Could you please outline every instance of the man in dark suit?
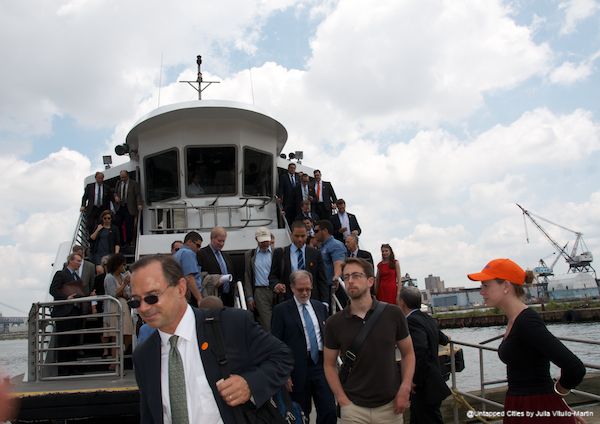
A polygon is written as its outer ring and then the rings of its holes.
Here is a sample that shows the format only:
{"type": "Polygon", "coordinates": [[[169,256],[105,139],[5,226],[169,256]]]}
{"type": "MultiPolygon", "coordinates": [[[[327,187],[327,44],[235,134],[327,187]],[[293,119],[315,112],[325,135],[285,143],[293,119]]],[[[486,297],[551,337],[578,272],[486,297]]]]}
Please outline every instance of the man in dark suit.
{"type": "Polygon", "coordinates": [[[295,193],[296,200],[295,202],[297,210],[296,211],[296,215],[302,213],[302,206],[304,201],[308,201],[311,205],[315,198],[314,187],[310,183],[310,178],[308,174],[302,174],[301,179],[301,183],[296,186],[295,193]]]}
{"type": "Polygon", "coordinates": [[[345,245],[347,249],[347,257],[356,257],[364,259],[368,262],[373,266],[374,264],[373,259],[371,253],[365,250],[361,250],[359,247],[359,240],[357,234],[350,234],[345,240],[345,245]]]}
{"type": "Polygon", "coordinates": [[[319,216],[311,210],[311,203],[308,199],[301,202],[301,207],[300,211],[296,216],[295,221],[303,221],[308,218],[313,224],[319,220],[319,216]]]}
{"type": "Polygon", "coordinates": [[[399,302],[399,307],[405,315],[412,340],[416,359],[415,373],[413,378],[414,388],[411,398],[410,413],[410,423],[443,424],[440,409],[441,402],[451,393],[442,376],[438,356],[438,345],[446,345],[449,341],[448,337],[440,331],[435,320],[421,311],[421,293],[417,287],[405,287],[400,291],[399,302]]]}
{"type": "Polygon", "coordinates": [[[296,188],[300,183],[295,173],[296,166],[293,162],[288,165],[288,172],[280,175],[279,182],[276,195],[277,195],[278,201],[282,206],[285,217],[290,227],[297,212],[296,198],[295,193],[296,188]]]}
{"type": "Polygon", "coordinates": [[[175,260],[169,255],[144,256],[131,267],[132,306],[136,306],[141,316],[148,325],[158,329],[134,350],[135,375],[140,391],[140,422],[146,424],[170,422],[183,423],[222,422],[226,424],[237,424],[233,408],[245,404],[251,399],[257,407],[261,406],[284,385],[292,369],[293,363],[289,350],[284,344],[262,329],[245,310],[226,308],[218,312],[230,375],[223,377],[215,352],[215,335],[206,322],[207,311],[193,308],[187,304],[185,295],[187,288],[182,272],[175,260]]]}
{"type": "Polygon", "coordinates": [[[361,229],[355,215],[346,212],[346,205],[344,199],[337,199],[336,204],[338,209],[337,213],[331,216],[331,221],[333,225],[333,236],[342,243],[348,235],[352,234],[361,235],[361,229]]]}
{"type": "Polygon", "coordinates": [[[294,358],[294,369],[288,382],[288,388],[291,392],[291,398],[300,404],[306,416],[310,416],[313,399],[317,413],[317,424],[333,424],[337,423],[335,400],[326,380],[323,368],[323,350],[324,324],[328,314],[327,310],[323,303],[310,299],[312,288],[312,275],[304,270],[297,270],[290,275],[290,286],[294,297],[278,305],[273,309],[272,333],[290,348],[294,358]]]}
{"type": "Polygon", "coordinates": [[[225,306],[234,306],[234,294],[235,288],[233,284],[234,279],[233,274],[234,270],[233,263],[230,257],[226,252],[222,252],[227,236],[226,230],[222,227],[215,227],[211,230],[210,237],[210,241],[209,245],[203,248],[198,251],[198,260],[202,273],[205,272],[211,275],[217,274],[223,276],[230,276],[230,281],[220,282],[218,288],[220,296],[225,306]]]}
{"type": "Polygon", "coordinates": [[[134,230],[138,213],[143,207],[143,202],[139,185],[136,181],[129,178],[129,174],[125,169],[120,172],[120,178],[115,187],[114,200],[117,207],[117,215],[120,219],[120,227],[124,226],[124,233],[123,242],[125,246],[129,246],[135,237],[135,232],[134,230]]]}
{"type": "Polygon", "coordinates": [[[95,182],[87,185],[84,191],[80,211],[86,213],[86,220],[88,231],[91,235],[98,223],[100,215],[104,210],[109,210],[112,197],[112,191],[108,185],[104,183],[104,174],[101,172],[96,172],[95,177],[95,182]]]}
{"type": "MultiPolygon", "coordinates": [[[[52,280],[49,290],[55,301],[71,299],[78,297],[83,297],[85,293],[82,281],[77,272],[81,265],[83,259],[78,253],[71,253],[67,259],[67,266],[61,270],[56,272],[52,280]]],[[[72,303],[54,306],[51,312],[51,317],[56,318],[63,318],[71,316],[83,315],[83,305],[79,303],[72,303]]],[[[55,322],[55,328],[58,333],[69,331],[74,331],[82,329],[84,324],[83,319],[73,318],[74,319],[60,320],[55,322]]],[[[76,346],[80,344],[80,334],[69,334],[57,336],[56,347],[76,346]]],[[[57,362],[72,362],[76,360],[77,354],[77,350],[65,350],[63,351],[57,351],[57,362]]],[[[67,375],[78,372],[74,367],[64,366],[58,366],[58,375],[67,375]]]]}
{"type": "Polygon", "coordinates": [[[328,304],[329,300],[329,293],[326,281],[325,272],[322,256],[319,251],[306,245],[307,231],[303,221],[294,221],[292,224],[292,244],[283,248],[275,249],[272,259],[272,263],[269,278],[269,283],[271,288],[280,300],[286,299],[290,299],[292,296],[289,277],[292,272],[299,269],[303,269],[311,273],[313,278],[314,286],[311,297],[315,299],[328,304]]]}
{"type": "Polygon", "coordinates": [[[313,210],[320,216],[325,219],[330,219],[332,209],[333,208],[337,199],[336,195],[331,183],[322,180],[321,170],[316,170],[313,172],[314,178],[314,187],[315,197],[313,210]]]}

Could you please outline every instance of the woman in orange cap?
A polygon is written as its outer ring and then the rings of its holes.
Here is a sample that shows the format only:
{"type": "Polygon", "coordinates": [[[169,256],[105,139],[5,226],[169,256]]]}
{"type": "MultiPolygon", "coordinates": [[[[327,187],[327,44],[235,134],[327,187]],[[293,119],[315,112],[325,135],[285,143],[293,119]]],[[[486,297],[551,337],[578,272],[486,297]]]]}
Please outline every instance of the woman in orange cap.
{"type": "Polygon", "coordinates": [[[580,383],[586,371],[582,361],[549,332],[540,316],[522,301],[525,294],[524,285],[532,283],[533,275],[531,271],[526,272],[510,259],[495,259],[488,263],[480,273],[468,274],[468,278],[474,281],[481,281],[481,293],[486,305],[499,308],[504,312],[508,320],[506,332],[498,350],[499,357],[507,366],[508,389],[504,406],[504,423],[584,423],[583,419],[575,416],[564,400],[564,396],[580,383]],[[559,380],[553,381],[550,375],[550,361],[559,367],[561,372],[559,380]]]}

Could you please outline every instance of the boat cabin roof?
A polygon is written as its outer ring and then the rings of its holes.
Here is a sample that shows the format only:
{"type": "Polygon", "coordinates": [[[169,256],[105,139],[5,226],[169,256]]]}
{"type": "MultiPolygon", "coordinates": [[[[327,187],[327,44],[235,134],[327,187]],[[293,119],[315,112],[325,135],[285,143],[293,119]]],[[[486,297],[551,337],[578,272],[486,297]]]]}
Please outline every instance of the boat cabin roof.
{"type": "Polygon", "coordinates": [[[137,151],[139,141],[138,137],[140,133],[182,120],[199,119],[238,119],[251,122],[260,126],[273,128],[276,135],[277,147],[277,154],[280,154],[287,140],[287,131],[281,123],[268,115],[255,106],[231,101],[213,100],[197,100],[166,105],[152,111],[137,121],[126,137],[126,143],[130,145],[130,150],[137,151]]]}

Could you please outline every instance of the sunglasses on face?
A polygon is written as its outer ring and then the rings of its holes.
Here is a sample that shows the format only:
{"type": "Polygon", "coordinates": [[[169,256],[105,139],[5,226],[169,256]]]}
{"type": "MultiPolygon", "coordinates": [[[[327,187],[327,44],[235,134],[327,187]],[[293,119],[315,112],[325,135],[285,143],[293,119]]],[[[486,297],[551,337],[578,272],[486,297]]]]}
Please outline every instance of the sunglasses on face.
{"type": "Polygon", "coordinates": [[[130,299],[127,303],[130,308],[135,309],[140,307],[142,301],[149,305],[153,305],[158,303],[160,297],[166,290],[174,286],[169,286],[164,290],[157,294],[153,294],[145,296],[141,298],[134,298],[130,299]]]}

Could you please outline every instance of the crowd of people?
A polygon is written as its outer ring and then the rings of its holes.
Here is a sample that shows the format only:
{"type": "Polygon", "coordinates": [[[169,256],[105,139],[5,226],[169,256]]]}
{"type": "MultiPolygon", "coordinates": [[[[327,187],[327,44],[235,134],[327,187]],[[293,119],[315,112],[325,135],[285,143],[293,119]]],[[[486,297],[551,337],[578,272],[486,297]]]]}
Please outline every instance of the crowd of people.
{"type": "MultiPolygon", "coordinates": [[[[63,270],[56,273],[49,290],[56,300],[105,293],[118,299],[127,318],[134,307],[144,322],[144,340],[134,352],[135,373],[140,389],[141,423],[188,422],[235,423],[246,409],[261,407],[284,386],[308,417],[314,404],[318,424],[349,423],[401,423],[403,411],[410,410],[410,423],[443,423],[439,405],[451,393],[441,374],[437,348],[450,342],[432,317],[421,311],[421,292],[415,287],[403,287],[398,259],[389,243],[381,245],[381,260],[376,264],[371,253],[359,248],[360,227],[356,216],[346,211],[346,201],[336,198],[332,185],[321,180],[321,171],[314,171],[314,179],[296,173],[294,164],[280,177],[277,197],[290,232],[291,244],[276,249],[274,235],[266,226],[255,230],[256,246],[244,254],[244,275],[237,276],[231,256],[224,250],[228,232],[223,227],[213,227],[207,247],[200,233],[192,231],[170,245],[171,255],[144,256],[126,272],[124,258],[119,252],[119,234],[127,238],[127,218],[123,215],[121,229],[114,229],[111,211],[92,205],[89,217],[96,213],[99,221],[90,234],[96,245],[90,253],[97,267],[85,260],[82,248],[76,245],[63,270]],[[243,281],[244,294],[249,313],[231,308],[208,310],[206,301],[230,307],[234,305],[236,276],[243,281]],[[225,354],[215,348],[223,342],[225,354]]],[[[481,282],[481,292],[487,304],[505,311],[509,323],[499,351],[500,359],[507,364],[508,386],[505,411],[568,411],[563,396],[579,384],[586,370],[581,361],[548,331],[539,316],[522,302],[523,286],[530,282],[528,274],[508,258],[490,262],[481,272],[467,275],[472,280],[481,282]],[[550,361],[561,369],[560,379],[553,383],[549,370],[550,361]]],[[[102,176],[97,174],[96,185],[87,186],[84,198],[102,200],[108,190],[102,186],[102,176]]],[[[51,316],[60,317],[82,314],[82,304],[55,306],[51,316]]],[[[104,339],[114,338],[115,317],[106,317],[104,339]]],[[[122,334],[124,346],[129,346],[134,332],[130,319],[122,334]]],[[[133,181],[123,177],[126,185],[112,195],[122,202],[133,181]]],[[[58,331],[80,328],[80,324],[57,321],[58,331]]],[[[72,336],[59,336],[59,347],[75,341],[72,336]]],[[[552,422],[583,422],[578,416],[552,422]]],[[[59,361],[74,360],[64,351],[59,361]]],[[[505,422],[520,422],[517,417],[506,417],[505,422]]],[[[103,305],[91,305],[95,312],[103,305]]]]}
{"type": "Polygon", "coordinates": [[[91,250],[91,258],[94,264],[99,265],[103,256],[118,253],[123,249],[127,249],[133,245],[136,235],[135,230],[139,212],[144,207],[139,183],[130,177],[128,171],[122,170],[119,175],[119,179],[114,188],[104,182],[104,172],[95,172],[95,182],[88,184],[85,188],[82,198],[80,211],[84,213],[87,231],[89,235],[91,250]]]}

